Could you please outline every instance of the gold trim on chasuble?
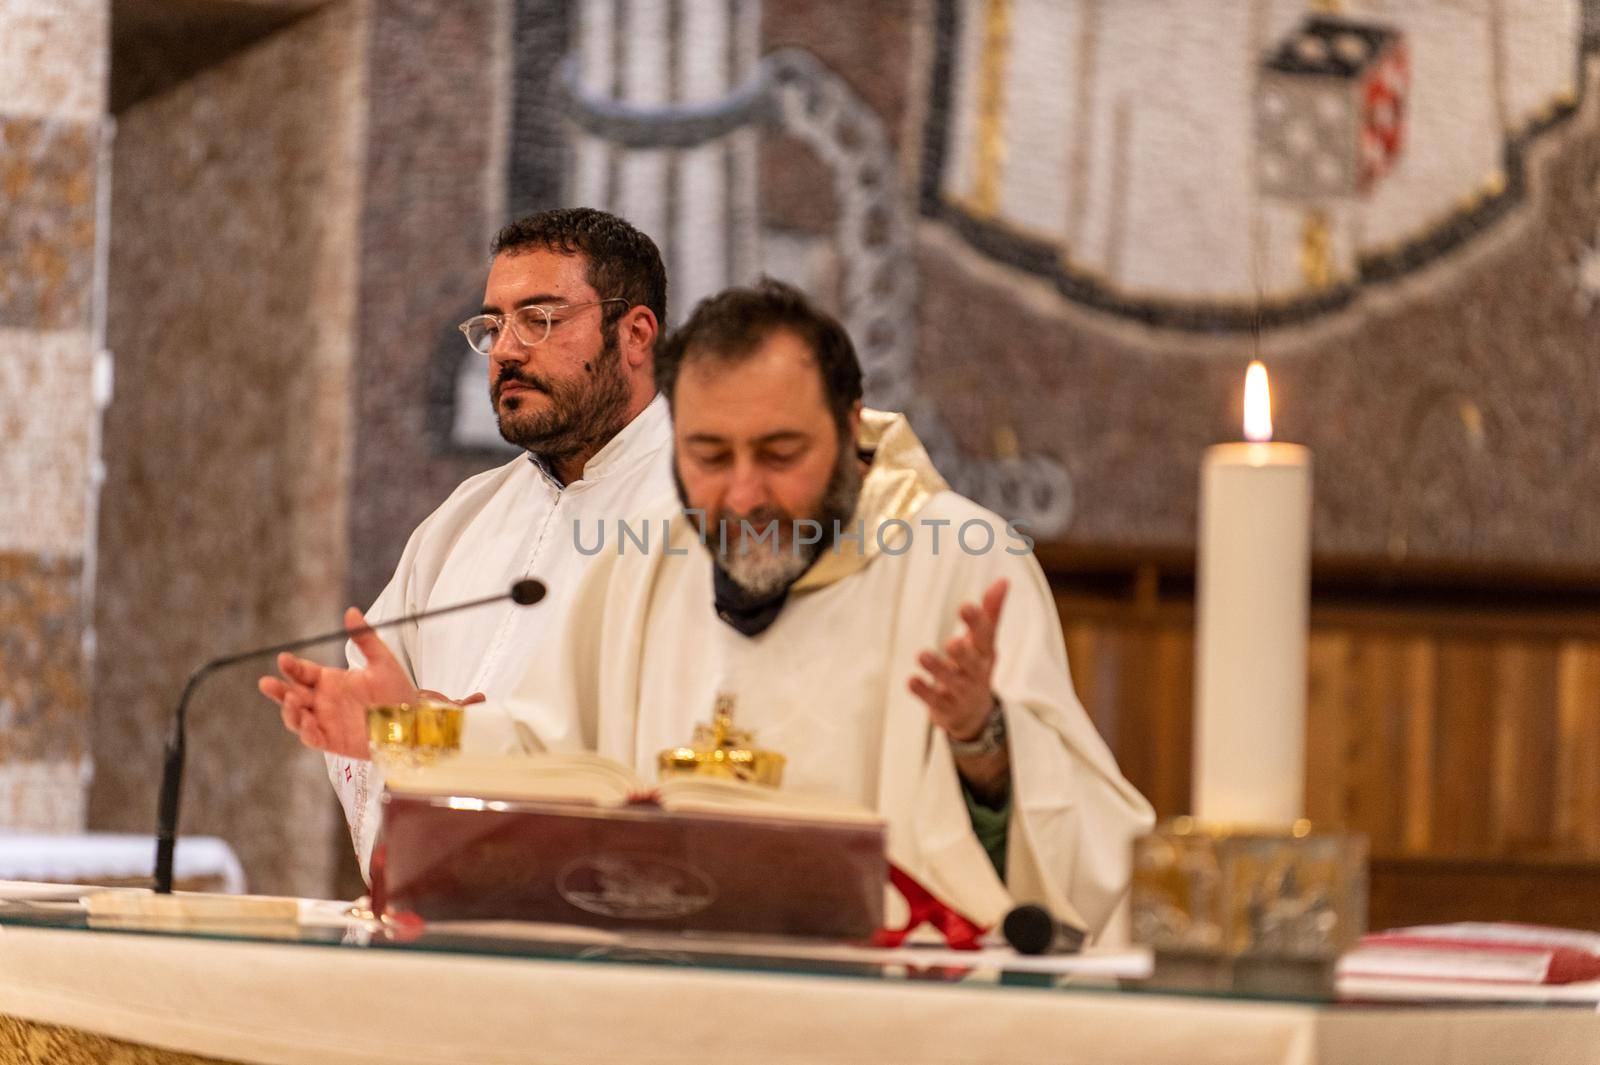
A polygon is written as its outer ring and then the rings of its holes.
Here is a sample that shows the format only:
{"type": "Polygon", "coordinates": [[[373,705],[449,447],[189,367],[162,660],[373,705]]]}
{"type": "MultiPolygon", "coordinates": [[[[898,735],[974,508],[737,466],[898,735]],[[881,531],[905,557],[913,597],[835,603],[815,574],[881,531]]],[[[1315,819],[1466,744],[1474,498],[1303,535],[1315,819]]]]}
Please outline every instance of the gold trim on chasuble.
{"type": "Polygon", "coordinates": [[[903,414],[862,409],[858,440],[860,449],[873,452],[873,462],[865,477],[854,515],[845,531],[853,533],[860,524],[863,540],[836,540],[792,587],[792,593],[801,594],[826,586],[865,568],[880,552],[884,542],[892,546],[904,541],[910,530],[903,528],[883,529],[891,522],[909,523],[933,496],[949,487],[937,470],[903,414]]]}

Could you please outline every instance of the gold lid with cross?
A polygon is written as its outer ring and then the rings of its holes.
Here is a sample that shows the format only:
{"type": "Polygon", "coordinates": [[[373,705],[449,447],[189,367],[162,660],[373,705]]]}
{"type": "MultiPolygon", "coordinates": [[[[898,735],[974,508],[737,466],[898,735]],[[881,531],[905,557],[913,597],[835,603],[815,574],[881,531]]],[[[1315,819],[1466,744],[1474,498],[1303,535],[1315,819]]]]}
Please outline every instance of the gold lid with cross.
{"type": "Polygon", "coordinates": [[[733,721],[735,697],[727,693],[718,693],[711,722],[696,725],[693,737],[688,745],[663,750],[657,755],[660,777],[697,775],[728,778],[776,787],[780,784],[786,760],[785,755],[753,747],[753,736],[749,731],[736,728],[733,721]]]}

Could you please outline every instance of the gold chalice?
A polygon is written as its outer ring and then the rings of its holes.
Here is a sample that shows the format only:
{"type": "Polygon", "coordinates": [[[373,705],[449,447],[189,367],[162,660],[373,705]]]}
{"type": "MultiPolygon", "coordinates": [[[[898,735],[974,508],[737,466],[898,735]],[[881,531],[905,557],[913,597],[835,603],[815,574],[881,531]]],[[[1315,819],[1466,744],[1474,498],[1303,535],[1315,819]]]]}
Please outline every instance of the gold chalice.
{"type": "Polygon", "coordinates": [[[419,768],[460,752],[464,709],[454,704],[426,701],[415,703],[374,705],[367,708],[368,739],[373,761],[383,768],[419,768]]]}

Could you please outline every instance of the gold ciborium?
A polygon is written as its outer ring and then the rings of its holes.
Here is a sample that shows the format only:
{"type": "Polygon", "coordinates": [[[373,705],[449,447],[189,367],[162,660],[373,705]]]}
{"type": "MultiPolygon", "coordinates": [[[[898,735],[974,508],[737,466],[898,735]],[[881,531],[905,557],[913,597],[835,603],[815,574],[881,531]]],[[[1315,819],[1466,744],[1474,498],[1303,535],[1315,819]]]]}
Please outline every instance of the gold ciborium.
{"type": "Polygon", "coordinates": [[[697,775],[727,778],[776,787],[780,784],[786,760],[782,753],[754,748],[752,733],[735,728],[733,721],[734,697],[727,694],[718,694],[711,723],[697,724],[691,744],[661,751],[657,757],[660,777],[697,775]]]}
{"type": "Polygon", "coordinates": [[[368,739],[373,761],[383,768],[419,768],[460,752],[464,710],[456,704],[425,702],[368,706],[367,712],[368,739]]]}

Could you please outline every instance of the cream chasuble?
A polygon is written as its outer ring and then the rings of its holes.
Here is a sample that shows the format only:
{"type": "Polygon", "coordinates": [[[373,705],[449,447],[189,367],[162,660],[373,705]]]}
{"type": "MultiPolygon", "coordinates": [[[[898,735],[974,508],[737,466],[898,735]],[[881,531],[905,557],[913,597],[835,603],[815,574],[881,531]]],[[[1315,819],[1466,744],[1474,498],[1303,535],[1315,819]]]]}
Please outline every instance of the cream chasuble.
{"type": "MultiPolygon", "coordinates": [[[[563,487],[526,455],[465,481],[411,536],[393,578],[366,615],[372,622],[507,591],[515,580],[531,575],[545,582],[549,591],[542,602],[526,609],[506,602],[399,628],[383,637],[418,687],[459,699],[480,691],[493,700],[524,689],[541,674],[528,668],[553,654],[559,633],[567,626],[582,574],[595,558],[580,552],[575,529],[636,512],[645,503],[670,491],[671,425],[664,398],[659,396],[587,463],[581,479],[563,487]]],[[[356,851],[365,872],[377,826],[381,779],[369,761],[328,756],[329,770],[349,822],[356,851]]],[[[528,733],[523,742],[560,750],[579,746],[577,724],[568,708],[546,699],[542,713],[525,715],[517,726],[528,733]]],[[[353,668],[364,663],[352,644],[346,654],[353,668]]]]}
{"type": "Polygon", "coordinates": [[[876,452],[857,514],[865,523],[864,551],[847,541],[839,554],[826,553],[795,587],[775,623],[753,638],[718,620],[713,606],[712,561],[674,498],[630,522],[650,535],[648,551],[611,536],[583,579],[561,651],[530,663],[528,684],[505,700],[467,710],[467,733],[507,740],[499,749],[517,750],[512,732],[496,717],[544,717],[548,698],[566,699],[582,713],[585,745],[655,778],[657,751],[687,742],[697,722],[708,721],[718,693],[734,695],[736,723],[754,731],[757,743],[788,756],[784,787],[834,794],[876,809],[889,822],[891,859],[956,909],[984,924],[995,924],[1016,901],[1042,902],[1063,918],[1099,931],[1127,889],[1132,838],[1152,824],[1151,808],[1123,776],[1073,694],[1055,602],[1035,559],[997,516],[943,487],[902,417],[866,412],[862,444],[876,452]],[[1011,585],[999,628],[994,687],[1007,718],[1014,791],[1005,886],[974,835],[948,741],[906,686],[919,654],[964,629],[956,611],[1004,576],[1011,585]],[[886,550],[877,550],[879,526],[895,519],[907,524],[885,531],[886,550]]]}

